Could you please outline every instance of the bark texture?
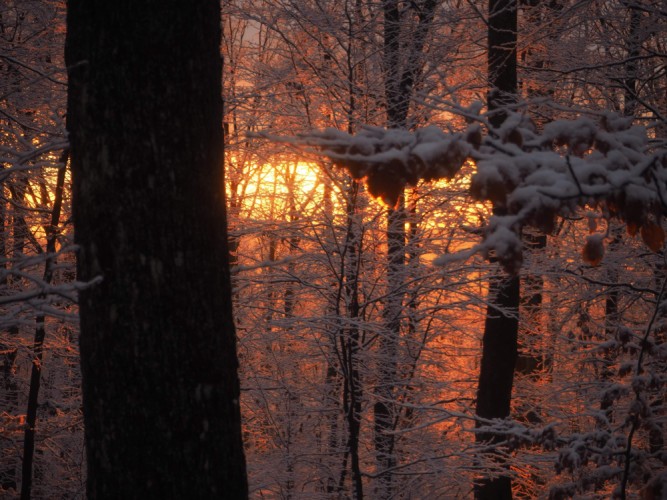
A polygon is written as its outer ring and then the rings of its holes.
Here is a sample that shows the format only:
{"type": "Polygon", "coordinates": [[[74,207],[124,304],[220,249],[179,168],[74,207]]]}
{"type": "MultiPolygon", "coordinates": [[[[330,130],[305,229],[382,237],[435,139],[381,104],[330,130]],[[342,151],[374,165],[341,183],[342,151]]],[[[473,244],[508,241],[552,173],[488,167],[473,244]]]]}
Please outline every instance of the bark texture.
{"type": "Polygon", "coordinates": [[[101,280],[80,294],[81,352],[89,498],[246,498],[247,486],[241,435],[235,332],[232,319],[224,191],[219,3],[213,0],[190,2],[173,0],[117,1],[112,2],[69,0],[66,63],[69,69],[68,129],[71,141],[75,238],[79,247],[78,276],[80,281],[101,280]]]}
{"type": "MultiPolygon", "coordinates": [[[[489,285],[489,301],[483,339],[483,350],[477,396],[476,415],[486,419],[509,417],[515,365],[517,360],[518,314],[520,299],[520,282],[518,276],[497,276],[489,285]]],[[[489,0],[488,41],[488,64],[489,86],[488,100],[489,120],[494,127],[500,127],[507,116],[506,107],[516,102],[517,86],[517,0],[489,0]]],[[[475,499],[480,500],[503,500],[512,498],[511,476],[502,475],[497,477],[484,477],[475,484],[475,499]]],[[[504,438],[480,432],[476,440],[494,445],[504,438]]],[[[501,213],[502,209],[494,208],[494,213],[501,213]]]]}

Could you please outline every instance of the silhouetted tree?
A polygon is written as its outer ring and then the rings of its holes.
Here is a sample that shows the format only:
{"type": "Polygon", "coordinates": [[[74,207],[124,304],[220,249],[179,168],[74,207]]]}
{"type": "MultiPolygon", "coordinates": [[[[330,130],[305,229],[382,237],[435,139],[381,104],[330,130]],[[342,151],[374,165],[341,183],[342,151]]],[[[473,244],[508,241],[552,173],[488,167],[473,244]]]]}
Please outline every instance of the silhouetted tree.
{"type": "MultiPolygon", "coordinates": [[[[485,419],[504,418],[509,416],[515,365],[517,357],[517,345],[519,322],[518,313],[520,298],[520,281],[518,276],[500,275],[492,278],[489,287],[489,300],[483,338],[483,346],[477,395],[476,415],[485,419]]],[[[517,0],[489,0],[488,38],[488,66],[489,88],[488,97],[489,121],[493,127],[500,127],[507,116],[506,106],[515,102],[517,90],[517,59],[516,52],[517,30],[517,0]]],[[[512,499],[511,479],[508,475],[495,478],[483,478],[475,487],[475,496],[478,500],[489,499],[512,499]]],[[[481,432],[476,435],[477,441],[495,443],[505,438],[481,432]]],[[[503,207],[494,206],[494,212],[502,214],[503,207]]]]}
{"type": "Polygon", "coordinates": [[[68,126],[71,142],[75,231],[79,248],[78,279],[95,283],[80,294],[81,354],[87,462],[89,498],[243,498],[247,496],[246,473],[241,437],[237,367],[228,262],[223,161],[220,36],[220,6],[215,0],[192,2],[151,0],[140,4],[126,0],[104,3],[71,0],[68,5],[66,55],[70,78],[68,126]]]}

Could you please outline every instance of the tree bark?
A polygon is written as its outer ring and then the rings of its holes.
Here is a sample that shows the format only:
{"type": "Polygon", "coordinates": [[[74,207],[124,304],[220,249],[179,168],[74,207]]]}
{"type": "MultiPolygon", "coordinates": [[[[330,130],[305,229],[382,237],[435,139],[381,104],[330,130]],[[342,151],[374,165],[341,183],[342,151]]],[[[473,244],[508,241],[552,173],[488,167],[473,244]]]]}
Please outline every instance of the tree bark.
{"type": "MultiPolygon", "coordinates": [[[[489,305],[485,322],[483,341],[483,349],[478,387],[476,415],[486,419],[503,418],[509,416],[515,364],[517,359],[518,313],[520,290],[519,278],[515,276],[499,276],[491,281],[489,289],[489,305]]],[[[482,479],[475,486],[475,497],[479,500],[496,500],[512,498],[511,480],[509,475],[482,479]]],[[[489,433],[479,432],[476,436],[478,442],[493,444],[503,442],[503,438],[489,433]]]]}
{"type": "MultiPolygon", "coordinates": [[[[489,288],[489,301],[483,338],[483,350],[477,396],[476,414],[484,419],[504,418],[509,416],[515,365],[517,357],[518,319],[518,310],[520,299],[520,282],[518,276],[499,276],[491,280],[489,288]]],[[[488,99],[489,121],[493,127],[499,127],[507,117],[507,106],[516,102],[517,84],[517,59],[516,52],[517,30],[517,0],[489,0],[488,39],[488,64],[489,86],[488,99]]],[[[475,499],[480,500],[500,500],[512,498],[511,478],[507,475],[496,477],[482,477],[475,486],[475,499]]],[[[478,442],[494,445],[504,439],[480,431],[475,437],[478,442]]]]}
{"type": "MultiPolygon", "coordinates": [[[[7,415],[14,415],[17,409],[18,387],[16,376],[16,360],[18,352],[12,332],[8,329],[0,332],[0,376],[2,380],[0,384],[0,403],[7,415]]],[[[10,261],[8,252],[9,212],[3,186],[0,190],[0,292],[5,293],[9,283],[6,273],[10,261]]],[[[15,490],[17,486],[17,470],[15,456],[11,453],[12,443],[3,443],[1,450],[3,458],[0,462],[0,492],[8,490],[15,490]]]]}
{"type": "Polygon", "coordinates": [[[347,447],[350,457],[351,477],[355,499],[360,500],[364,498],[363,481],[360,458],[360,444],[363,386],[359,359],[362,343],[359,321],[360,317],[359,284],[360,261],[362,248],[361,241],[361,232],[356,212],[359,186],[355,184],[351,188],[346,205],[347,223],[347,229],[345,239],[345,257],[348,262],[342,261],[341,275],[345,280],[344,285],[349,324],[340,334],[341,344],[340,349],[342,356],[344,381],[343,396],[343,408],[347,424],[347,447]]]}
{"type": "Polygon", "coordinates": [[[79,247],[77,268],[79,281],[101,280],[80,293],[81,355],[89,498],[247,498],[247,485],[240,422],[238,366],[231,302],[224,186],[219,3],[213,0],[190,2],[167,0],[96,2],[69,0],[66,58],[69,73],[68,126],[71,142],[75,239],[79,247]]]}
{"type": "MultiPolygon", "coordinates": [[[[383,314],[384,328],[378,339],[378,383],[375,391],[377,400],[374,406],[374,444],[379,475],[376,493],[377,498],[391,498],[394,494],[394,469],[399,461],[395,447],[395,430],[398,425],[398,411],[396,407],[396,388],[398,384],[398,350],[401,333],[401,320],[405,296],[404,283],[406,279],[406,238],[405,223],[407,219],[404,194],[402,192],[397,205],[388,209],[386,238],[387,244],[387,295],[383,314]]],[[[383,48],[384,80],[387,122],[388,128],[409,128],[408,116],[415,85],[420,78],[423,68],[423,54],[428,34],[432,26],[438,1],[426,0],[411,3],[409,13],[402,12],[399,0],[383,0],[382,5],[384,23],[383,32],[383,48]],[[410,15],[416,15],[417,21],[407,47],[400,47],[405,34],[405,24],[410,15]]]]}
{"type": "Polygon", "coordinates": [[[507,106],[516,103],[516,96],[518,88],[517,67],[517,0],[489,0],[488,35],[488,49],[487,58],[489,85],[487,100],[490,123],[495,127],[499,127],[504,121],[507,115],[507,106]]]}
{"type": "MultiPolygon", "coordinates": [[[[43,357],[43,350],[46,333],[45,322],[45,314],[40,312],[36,318],[36,327],[33,348],[33,353],[24,438],[24,446],[22,464],[21,499],[26,500],[31,498],[35,444],[35,436],[43,357]]],[[[55,254],[57,246],[58,229],[62,207],[66,168],[69,152],[65,151],[61,157],[62,164],[58,171],[54,196],[54,202],[49,223],[45,230],[47,237],[45,267],[42,281],[47,284],[51,283],[53,279],[55,260],[55,254]]]]}

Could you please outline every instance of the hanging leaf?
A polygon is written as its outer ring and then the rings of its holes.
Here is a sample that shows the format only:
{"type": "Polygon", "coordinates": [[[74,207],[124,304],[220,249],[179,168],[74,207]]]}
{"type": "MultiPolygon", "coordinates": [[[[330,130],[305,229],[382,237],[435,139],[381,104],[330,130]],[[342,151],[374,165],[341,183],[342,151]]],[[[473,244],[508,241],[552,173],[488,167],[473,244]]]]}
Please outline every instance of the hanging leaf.
{"type": "Polygon", "coordinates": [[[628,222],[626,225],[626,230],[628,235],[633,237],[637,235],[639,228],[637,224],[633,222],[628,222]]]}
{"type": "Polygon", "coordinates": [[[532,220],[532,224],[541,231],[544,235],[550,235],[554,233],[556,226],[556,214],[555,210],[548,208],[543,208],[535,213],[532,220]]]}
{"type": "Polygon", "coordinates": [[[641,237],[644,242],[652,251],[657,253],[663,248],[665,240],[665,232],[661,226],[653,222],[643,224],[640,231],[641,237]]]}
{"type": "Polygon", "coordinates": [[[597,230],[597,220],[595,216],[589,214],[588,219],[588,223],[589,233],[592,234],[596,232],[597,230]]]}
{"type": "Polygon", "coordinates": [[[598,266],[604,257],[604,235],[597,233],[588,236],[582,252],[583,261],[593,266],[598,266]]]}
{"type": "Polygon", "coordinates": [[[388,207],[396,207],[401,194],[405,188],[405,181],[399,176],[391,173],[387,170],[383,171],[370,172],[366,179],[366,184],[368,191],[373,197],[378,198],[388,207]]]}
{"type": "Polygon", "coordinates": [[[507,136],[506,141],[510,143],[514,144],[520,148],[523,146],[523,137],[520,131],[515,128],[511,130],[507,136]]]}

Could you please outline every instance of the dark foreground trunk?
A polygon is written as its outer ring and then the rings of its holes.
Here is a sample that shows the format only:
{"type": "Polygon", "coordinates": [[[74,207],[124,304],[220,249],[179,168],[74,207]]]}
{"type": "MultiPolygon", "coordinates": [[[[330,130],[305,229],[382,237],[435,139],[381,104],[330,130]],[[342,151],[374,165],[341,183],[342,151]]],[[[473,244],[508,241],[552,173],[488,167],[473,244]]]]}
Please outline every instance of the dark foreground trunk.
{"type": "MultiPolygon", "coordinates": [[[[514,373],[517,355],[518,321],[518,311],[520,292],[520,282],[518,276],[506,276],[497,278],[491,281],[489,292],[489,300],[483,340],[483,350],[478,388],[476,413],[479,417],[487,419],[502,418],[509,416],[514,373]]],[[[479,500],[503,500],[512,498],[511,480],[509,476],[503,476],[482,478],[475,486],[475,497],[479,500]]],[[[476,435],[478,442],[488,444],[492,446],[503,441],[504,437],[481,432],[476,435]]]]}
{"type": "MultiPolygon", "coordinates": [[[[509,416],[515,364],[517,359],[518,309],[520,298],[520,282],[517,276],[499,276],[491,281],[489,289],[489,302],[483,339],[483,351],[477,397],[476,415],[485,419],[502,418],[509,416]]],[[[489,120],[494,127],[500,127],[507,115],[506,107],[516,102],[517,86],[517,65],[516,52],[517,30],[517,0],[489,0],[488,45],[488,66],[489,88],[488,98],[489,120]]],[[[503,500],[512,498],[511,479],[508,474],[497,477],[484,477],[475,484],[475,496],[477,500],[503,500]]],[[[476,440],[494,445],[504,438],[480,432],[476,440]]],[[[495,213],[502,213],[503,207],[494,207],[495,213]]]]}
{"type": "Polygon", "coordinates": [[[71,141],[75,229],[79,249],[78,276],[83,282],[101,277],[101,281],[80,294],[82,373],[89,498],[243,498],[247,496],[245,463],[242,449],[235,335],[232,320],[222,163],[222,118],[219,2],[212,0],[186,1],[164,0],[96,2],[69,0],[66,55],[70,78],[68,127],[71,141]]]}

